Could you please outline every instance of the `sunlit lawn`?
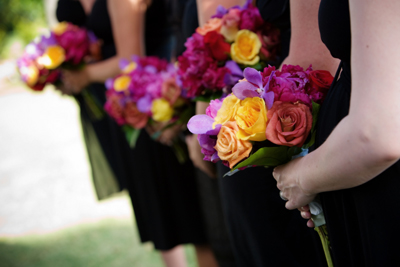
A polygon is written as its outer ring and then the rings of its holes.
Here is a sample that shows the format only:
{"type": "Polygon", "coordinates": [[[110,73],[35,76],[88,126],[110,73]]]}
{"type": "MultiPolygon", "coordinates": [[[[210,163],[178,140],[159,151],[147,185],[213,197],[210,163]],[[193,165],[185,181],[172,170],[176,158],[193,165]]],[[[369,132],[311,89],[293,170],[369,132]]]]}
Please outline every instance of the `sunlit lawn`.
{"type": "MultiPolygon", "coordinates": [[[[133,228],[132,221],[127,219],[106,219],[95,223],[82,224],[48,234],[38,235],[30,235],[21,237],[9,238],[0,237],[0,266],[5,267],[78,267],[83,266],[88,267],[92,266],[101,267],[123,267],[127,266],[148,267],[154,267],[163,266],[162,262],[158,253],[148,244],[144,245],[139,242],[136,230],[133,228]]],[[[186,254],[191,267],[196,267],[193,247],[187,244],[186,249],[186,254]]]]}

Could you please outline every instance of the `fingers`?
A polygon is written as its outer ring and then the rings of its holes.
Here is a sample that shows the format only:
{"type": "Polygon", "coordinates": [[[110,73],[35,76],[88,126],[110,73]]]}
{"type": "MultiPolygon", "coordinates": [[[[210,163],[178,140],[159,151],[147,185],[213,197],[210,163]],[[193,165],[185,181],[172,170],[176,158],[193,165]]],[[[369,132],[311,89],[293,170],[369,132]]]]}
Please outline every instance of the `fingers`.
{"type": "Polygon", "coordinates": [[[311,219],[307,221],[307,226],[310,228],[314,228],[315,227],[314,223],[311,219]]]}

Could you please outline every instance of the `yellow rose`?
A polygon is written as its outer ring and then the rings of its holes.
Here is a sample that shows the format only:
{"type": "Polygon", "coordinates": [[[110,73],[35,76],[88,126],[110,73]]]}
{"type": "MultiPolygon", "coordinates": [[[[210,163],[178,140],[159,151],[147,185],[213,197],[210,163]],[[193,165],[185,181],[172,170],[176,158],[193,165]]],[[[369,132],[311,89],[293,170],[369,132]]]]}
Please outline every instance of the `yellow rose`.
{"type": "Polygon", "coordinates": [[[240,30],[236,35],[235,42],[231,46],[231,56],[234,61],[238,63],[249,65],[253,65],[259,62],[259,57],[258,55],[262,45],[257,35],[249,30],[240,30]]]}
{"type": "Polygon", "coordinates": [[[136,69],[137,65],[137,63],[135,62],[131,62],[121,71],[124,73],[129,73],[136,69]]]}
{"type": "Polygon", "coordinates": [[[241,101],[240,107],[238,109],[235,117],[239,130],[237,133],[237,138],[243,140],[262,141],[266,140],[266,133],[267,117],[267,112],[265,103],[263,99],[258,97],[251,98],[247,98],[241,101]]]}
{"type": "Polygon", "coordinates": [[[228,161],[230,169],[231,168],[243,159],[248,157],[252,149],[252,145],[249,141],[237,139],[236,136],[237,131],[239,130],[237,124],[233,121],[229,121],[221,127],[217,137],[217,141],[214,147],[216,149],[221,160],[228,161]]]}
{"type": "Polygon", "coordinates": [[[215,128],[215,125],[220,124],[224,125],[223,124],[229,121],[233,121],[240,103],[240,99],[238,99],[235,95],[231,94],[232,95],[227,96],[223,101],[221,108],[218,110],[217,115],[214,119],[213,128],[215,128]]]}
{"type": "Polygon", "coordinates": [[[38,63],[44,66],[45,68],[50,69],[54,69],[61,65],[65,60],[65,50],[61,47],[57,45],[53,45],[55,46],[49,46],[46,50],[44,54],[39,58],[38,59],[38,63]]]}
{"type": "Polygon", "coordinates": [[[161,122],[166,122],[170,120],[172,118],[174,111],[168,101],[162,98],[153,101],[151,109],[151,111],[153,114],[152,118],[156,121],[161,122]]]}
{"type": "Polygon", "coordinates": [[[120,92],[125,90],[128,89],[129,85],[131,81],[131,78],[128,76],[124,75],[119,77],[114,81],[114,90],[120,92]]]}
{"type": "Polygon", "coordinates": [[[56,35],[60,35],[63,34],[66,30],[68,26],[68,23],[64,21],[62,22],[61,22],[54,26],[53,31],[56,35]]]}

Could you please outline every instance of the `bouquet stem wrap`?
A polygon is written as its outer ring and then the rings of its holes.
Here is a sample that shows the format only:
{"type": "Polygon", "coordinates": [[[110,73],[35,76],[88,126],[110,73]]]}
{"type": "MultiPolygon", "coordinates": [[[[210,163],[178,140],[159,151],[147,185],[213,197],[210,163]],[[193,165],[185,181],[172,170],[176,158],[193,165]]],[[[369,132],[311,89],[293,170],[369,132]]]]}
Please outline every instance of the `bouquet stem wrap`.
{"type": "Polygon", "coordinates": [[[317,199],[309,204],[310,208],[310,211],[312,215],[312,218],[311,218],[315,225],[314,230],[317,231],[321,241],[326,260],[327,260],[328,267],[334,267],[330,251],[330,243],[324,214],[322,210],[322,208],[317,199]]]}

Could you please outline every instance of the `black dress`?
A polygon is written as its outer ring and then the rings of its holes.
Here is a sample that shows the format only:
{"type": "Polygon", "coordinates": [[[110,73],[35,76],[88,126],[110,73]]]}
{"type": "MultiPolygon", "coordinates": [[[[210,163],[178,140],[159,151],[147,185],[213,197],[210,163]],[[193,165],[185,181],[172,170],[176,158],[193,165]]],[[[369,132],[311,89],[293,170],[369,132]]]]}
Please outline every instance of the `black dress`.
{"type": "MultiPolygon", "coordinates": [[[[223,213],[220,192],[218,180],[210,177],[198,168],[196,168],[196,180],[199,188],[200,204],[204,220],[205,229],[209,244],[217,261],[219,267],[236,267],[235,259],[228,233],[223,213]]],[[[195,31],[198,26],[198,21],[196,0],[188,0],[183,6],[183,14],[180,33],[182,34],[181,42],[177,41],[177,55],[181,54],[185,50],[184,43],[195,31]]]]}
{"type": "MultiPolygon", "coordinates": [[[[334,266],[400,266],[399,249],[400,231],[399,227],[400,217],[400,200],[399,196],[400,182],[400,162],[398,162],[381,174],[365,184],[350,189],[326,192],[320,194],[326,218],[333,256],[334,266]]],[[[344,116],[348,115],[351,89],[351,78],[350,55],[351,41],[349,4],[347,0],[322,0],[319,12],[319,25],[322,39],[334,57],[341,59],[342,71],[339,79],[329,91],[328,95],[321,108],[318,123],[316,145],[321,145],[344,116]]]]}
{"type": "MultiPolygon", "coordinates": [[[[108,146],[114,149],[110,157],[116,157],[115,161],[125,164],[123,171],[128,170],[125,177],[127,188],[129,192],[135,215],[137,225],[142,242],[152,241],[156,249],[167,250],[177,245],[187,243],[205,243],[206,241],[200,209],[196,183],[194,177],[194,169],[190,162],[181,166],[171,148],[152,141],[147,132],[143,130],[138,139],[135,149],[131,150],[122,134],[115,139],[99,138],[103,148],[108,146]],[[117,154],[117,147],[123,153],[117,154]],[[117,142],[125,144],[118,146],[117,142]]],[[[146,13],[145,43],[147,55],[153,55],[165,58],[169,58],[173,41],[170,28],[168,24],[163,0],[154,0],[146,13]]],[[[107,0],[97,0],[94,4],[91,14],[87,17],[86,22],[87,27],[94,32],[96,36],[103,40],[104,44],[102,48],[103,58],[109,58],[116,54],[110,19],[107,9],[107,0]]],[[[94,84],[91,89],[97,94],[101,103],[105,103],[105,87],[101,84],[94,84]]],[[[100,136],[105,133],[100,129],[95,135],[100,136]]],[[[122,133],[118,126],[116,130],[122,133]]],[[[59,4],[65,0],[59,0],[59,4]]]]}
{"type": "MultiPolygon", "coordinates": [[[[307,267],[326,266],[326,262],[320,241],[317,233],[306,226],[306,221],[302,218],[297,210],[288,211],[285,207],[285,202],[280,198],[275,179],[272,175],[272,168],[255,167],[243,170],[231,176],[222,177],[229,169],[219,162],[218,167],[223,206],[238,266],[248,267],[277,266],[302,266],[307,267]]],[[[264,20],[272,22],[281,29],[282,41],[282,60],[286,57],[288,52],[290,36],[290,24],[289,1],[257,1],[257,5],[264,20]]]]}

